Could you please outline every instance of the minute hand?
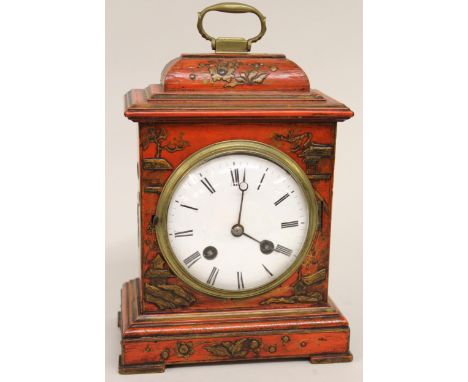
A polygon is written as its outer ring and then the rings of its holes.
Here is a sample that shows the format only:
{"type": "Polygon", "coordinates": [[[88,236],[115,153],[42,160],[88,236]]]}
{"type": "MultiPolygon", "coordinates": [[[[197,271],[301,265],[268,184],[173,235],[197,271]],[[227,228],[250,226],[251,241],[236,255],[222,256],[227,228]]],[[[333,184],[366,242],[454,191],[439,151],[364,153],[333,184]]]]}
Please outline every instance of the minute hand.
{"type": "Polygon", "coordinates": [[[239,188],[242,194],[241,195],[241,200],[239,212],[238,216],[238,220],[237,224],[240,225],[242,212],[244,196],[244,192],[248,189],[248,185],[245,181],[246,177],[246,171],[244,167],[244,170],[243,179],[241,183],[239,183],[239,188]]]}

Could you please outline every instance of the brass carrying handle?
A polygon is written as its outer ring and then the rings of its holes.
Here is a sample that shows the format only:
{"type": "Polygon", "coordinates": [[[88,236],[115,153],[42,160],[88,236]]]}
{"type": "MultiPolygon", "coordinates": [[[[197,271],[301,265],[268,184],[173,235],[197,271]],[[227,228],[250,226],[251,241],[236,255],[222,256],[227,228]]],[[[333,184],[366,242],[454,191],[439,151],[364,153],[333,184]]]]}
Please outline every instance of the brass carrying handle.
{"type": "Polygon", "coordinates": [[[218,52],[246,52],[250,51],[252,43],[253,43],[261,39],[264,35],[266,31],[266,18],[259,10],[247,4],[232,2],[226,2],[217,4],[207,7],[198,13],[198,20],[197,27],[201,35],[207,40],[211,41],[212,49],[218,52]],[[214,38],[207,33],[203,27],[203,19],[206,14],[211,11],[215,11],[229,13],[253,13],[259,18],[261,25],[261,30],[257,35],[247,40],[243,38],[230,38],[224,37],[214,38]]]}

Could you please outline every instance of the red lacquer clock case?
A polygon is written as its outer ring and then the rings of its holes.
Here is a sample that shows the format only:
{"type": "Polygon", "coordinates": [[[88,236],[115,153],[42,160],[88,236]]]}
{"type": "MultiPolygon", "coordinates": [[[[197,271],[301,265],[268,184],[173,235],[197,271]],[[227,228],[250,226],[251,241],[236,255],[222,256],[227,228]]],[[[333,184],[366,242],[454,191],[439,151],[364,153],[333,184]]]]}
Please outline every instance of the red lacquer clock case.
{"type": "Polygon", "coordinates": [[[348,322],[328,297],[329,252],[335,146],[337,123],[353,116],[349,108],[310,86],[308,77],[298,65],[281,54],[252,54],[245,52],[219,52],[211,54],[185,54],[169,62],[163,71],[160,83],[129,91],[125,97],[125,116],[139,125],[139,222],[141,261],[141,276],[124,284],[118,322],[122,337],[119,369],[121,373],[164,371],[166,365],[291,358],[305,358],[314,363],[350,361],[348,322]],[[238,139],[260,142],[277,148],[296,162],[307,176],[313,188],[318,205],[318,226],[311,249],[297,270],[286,281],[269,291],[252,297],[235,299],[214,297],[196,290],[175,275],[158,243],[156,228],[158,223],[157,206],[164,185],[175,169],[191,155],[211,144],[238,139]]]}

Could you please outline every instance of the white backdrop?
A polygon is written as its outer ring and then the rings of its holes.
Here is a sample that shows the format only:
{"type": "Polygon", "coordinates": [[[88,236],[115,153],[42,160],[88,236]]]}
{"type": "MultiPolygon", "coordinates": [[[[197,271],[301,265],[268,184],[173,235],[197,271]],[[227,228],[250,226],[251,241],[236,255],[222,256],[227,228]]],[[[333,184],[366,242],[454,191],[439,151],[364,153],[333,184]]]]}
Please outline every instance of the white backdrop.
{"type": "MultiPolygon", "coordinates": [[[[306,360],[293,361],[167,368],[163,375],[120,376],[117,371],[120,340],[116,317],[120,304],[120,287],[126,281],[139,276],[139,255],[137,243],[137,126],[123,117],[123,96],[130,88],[142,88],[151,83],[158,83],[162,69],[168,61],[182,53],[210,52],[210,44],[199,35],[196,28],[197,12],[216,1],[189,1],[107,0],[106,15],[106,381],[152,380],[171,381],[201,378],[206,382],[222,379],[227,382],[243,379],[249,381],[260,377],[273,381],[314,377],[314,381],[360,381],[362,377],[362,6],[360,0],[346,0],[313,1],[309,0],[283,1],[253,0],[246,2],[256,7],[267,17],[267,32],[263,39],[253,45],[252,53],[283,53],[301,66],[308,75],[312,86],[345,103],[355,112],[355,117],[339,126],[338,132],[333,209],[330,278],[330,295],[349,320],[351,328],[351,350],[355,358],[351,364],[311,365],[306,360]]],[[[214,35],[235,36],[252,36],[258,31],[258,21],[254,15],[230,15],[217,13],[206,16],[206,29],[214,35]]]]}

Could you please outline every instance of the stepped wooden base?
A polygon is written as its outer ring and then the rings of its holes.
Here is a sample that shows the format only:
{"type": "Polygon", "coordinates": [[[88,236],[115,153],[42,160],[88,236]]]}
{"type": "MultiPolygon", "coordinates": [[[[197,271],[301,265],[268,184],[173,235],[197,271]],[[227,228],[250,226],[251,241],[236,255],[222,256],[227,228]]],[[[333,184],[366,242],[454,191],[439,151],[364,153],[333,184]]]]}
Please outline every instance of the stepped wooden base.
{"type": "Polygon", "coordinates": [[[328,305],[320,307],[277,309],[264,309],[230,312],[165,313],[146,315],[140,313],[139,304],[139,279],[124,284],[122,291],[122,310],[117,317],[122,336],[122,353],[119,360],[119,372],[125,374],[155,372],[164,372],[166,365],[193,364],[300,358],[309,359],[311,363],[350,362],[353,356],[349,353],[349,341],[350,331],[346,319],[330,301],[328,305]]]}

